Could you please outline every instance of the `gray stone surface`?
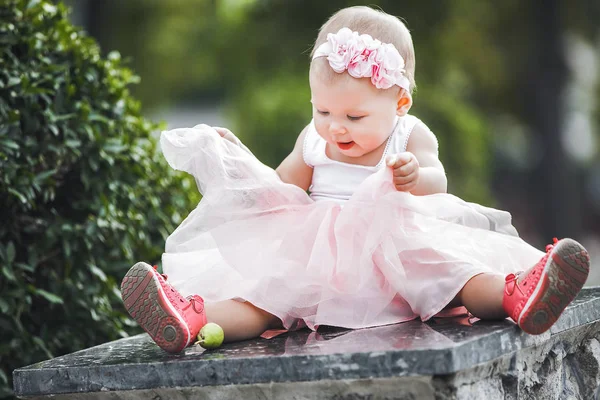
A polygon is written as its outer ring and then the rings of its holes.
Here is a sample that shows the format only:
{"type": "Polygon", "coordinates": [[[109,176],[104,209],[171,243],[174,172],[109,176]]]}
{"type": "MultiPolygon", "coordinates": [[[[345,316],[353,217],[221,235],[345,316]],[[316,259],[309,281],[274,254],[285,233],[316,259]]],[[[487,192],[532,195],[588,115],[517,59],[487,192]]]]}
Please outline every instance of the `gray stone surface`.
{"type": "Polygon", "coordinates": [[[66,399],[139,399],[146,398],[169,399],[240,398],[251,399],[292,398],[338,399],[481,398],[536,398],[541,393],[548,398],[595,398],[599,381],[598,363],[600,359],[600,288],[585,288],[550,331],[537,337],[524,334],[509,320],[495,322],[473,321],[465,317],[436,318],[425,324],[417,321],[362,330],[323,329],[318,332],[298,331],[267,340],[261,339],[226,345],[212,352],[193,346],[177,356],[161,351],[145,334],[120,340],[16,370],[14,374],[15,393],[22,397],[66,399]]]}

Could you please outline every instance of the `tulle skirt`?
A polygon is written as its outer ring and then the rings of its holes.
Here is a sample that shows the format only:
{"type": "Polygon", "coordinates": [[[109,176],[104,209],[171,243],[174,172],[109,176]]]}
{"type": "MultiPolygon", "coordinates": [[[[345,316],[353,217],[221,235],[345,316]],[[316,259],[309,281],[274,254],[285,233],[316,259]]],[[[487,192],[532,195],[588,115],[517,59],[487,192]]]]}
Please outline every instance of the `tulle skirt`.
{"type": "Polygon", "coordinates": [[[278,317],[288,329],[304,326],[314,329],[319,325],[359,328],[402,322],[419,317],[425,321],[443,310],[470,278],[482,273],[504,275],[531,267],[544,255],[518,237],[509,213],[466,202],[450,194],[418,196],[394,190],[391,168],[383,168],[365,180],[350,199],[342,204],[332,201],[314,201],[300,188],[282,182],[274,170],[261,163],[240,143],[236,144],[223,138],[209,126],[201,125],[192,128],[162,132],[161,147],[171,167],[193,174],[203,197],[198,206],[168,238],[162,259],[164,271],[173,285],[185,295],[200,294],[207,303],[230,299],[248,301],[278,317]]]}

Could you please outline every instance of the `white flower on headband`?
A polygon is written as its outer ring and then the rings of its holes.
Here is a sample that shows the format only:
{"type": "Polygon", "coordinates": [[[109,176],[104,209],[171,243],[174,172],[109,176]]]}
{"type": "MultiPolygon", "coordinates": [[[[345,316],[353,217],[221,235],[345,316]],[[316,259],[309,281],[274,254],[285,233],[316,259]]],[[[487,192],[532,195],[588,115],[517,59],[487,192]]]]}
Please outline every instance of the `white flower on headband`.
{"type": "Polygon", "coordinates": [[[379,89],[387,89],[395,85],[399,86],[409,91],[410,82],[405,75],[405,61],[393,44],[383,43],[367,34],[360,34],[344,27],[335,34],[329,33],[327,37],[327,42],[319,46],[315,52],[313,59],[320,57],[326,57],[334,72],[341,73],[347,70],[350,75],[356,78],[370,77],[373,84],[379,89]]]}

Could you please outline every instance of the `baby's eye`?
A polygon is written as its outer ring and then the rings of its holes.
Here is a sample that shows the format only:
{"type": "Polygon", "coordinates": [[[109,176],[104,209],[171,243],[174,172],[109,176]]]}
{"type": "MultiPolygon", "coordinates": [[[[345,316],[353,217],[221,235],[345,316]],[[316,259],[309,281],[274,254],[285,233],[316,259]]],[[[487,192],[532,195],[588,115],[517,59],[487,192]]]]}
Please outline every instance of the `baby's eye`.
{"type": "Polygon", "coordinates": [[[320,114],[324,116],[325,116],[329,115],[329,112],[325,111],[323,111],[317,110],[319,114],[320,114]]]}
{"type": "Polygon", "coordinates": [[[357,121],[365,117],[363,116],[352,116],[348,115],[347,118],[351,121],[357,121]]]}

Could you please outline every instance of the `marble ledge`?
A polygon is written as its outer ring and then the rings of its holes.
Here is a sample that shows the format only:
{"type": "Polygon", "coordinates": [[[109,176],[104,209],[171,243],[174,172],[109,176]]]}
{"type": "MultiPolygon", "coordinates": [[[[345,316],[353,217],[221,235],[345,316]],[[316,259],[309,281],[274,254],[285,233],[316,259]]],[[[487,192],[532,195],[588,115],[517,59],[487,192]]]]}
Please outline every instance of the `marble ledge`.
{"type": "Polygon", "coordinates": [[[509,320],[492,322],[472,320],[467,317],[435,318],[425,323],[417,321],[360,330],[347,330],[335,328],[323,328],[316,332],[305,330],[288,333],[268,340],[258,339],[225,345],[218,350],[206,351],[199,347],[190,347],[180,354],[171,355],[161,350],[144,334],[108,343],[15,370],[13,374],[15,394],[20,397],[58,394],[193,387],[276,382],[289,382],[444,375],[464,370],[527,347],[541,345],[553,336],[574,328],[590,329],[600,333],[600,287],[584,288],[549,332],[538,336],[526,335],[509,320]]]}

